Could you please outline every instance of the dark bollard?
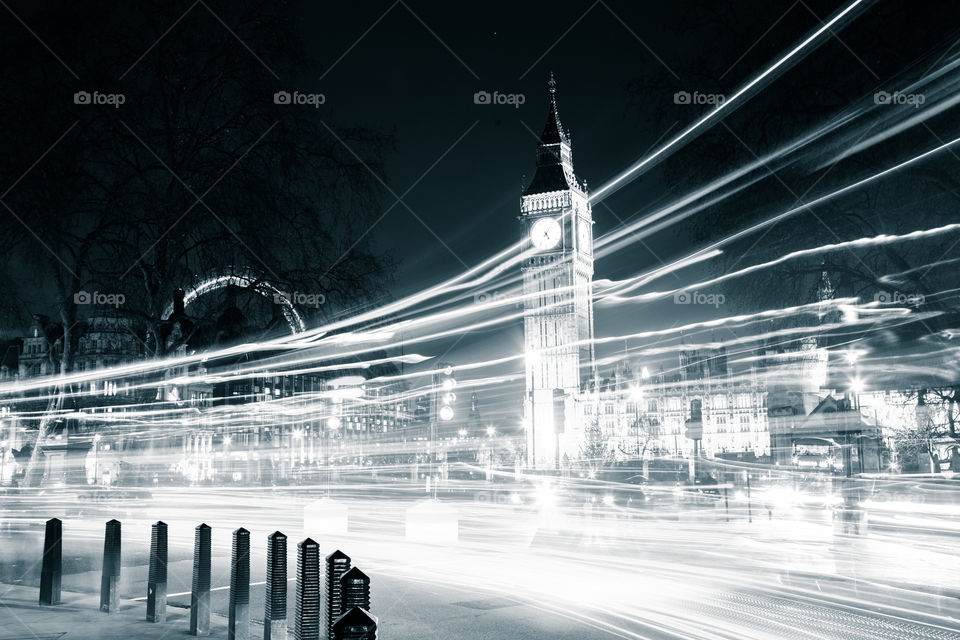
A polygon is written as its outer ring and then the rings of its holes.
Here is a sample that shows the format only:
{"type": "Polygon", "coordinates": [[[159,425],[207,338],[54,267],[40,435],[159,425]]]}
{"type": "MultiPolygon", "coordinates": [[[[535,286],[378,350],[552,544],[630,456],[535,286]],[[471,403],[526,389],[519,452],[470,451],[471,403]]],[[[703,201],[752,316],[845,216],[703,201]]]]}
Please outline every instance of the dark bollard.
{"type": "Polygon", "coordinates": [[[350,569],[351,561],[349,557],[340,550],[336,550],[325,558],[325,613],[324,628],[328,638],[333,639],[333,623],[344,613],[340,589],[340,581],[343,575],[350,569]]]}
{"type": "Polygon", "coordinates": [[[356,606],[339,618],[334,625],[333,640],[377,640],[377,619],[364,610],[356,606]]]}
{"type": "Polygon", "coordinates": [[[211,559],[211,528],[204,523],[196,527],[190,614],[190,635],[199,636],[209,636],[210,618],[211,559]]]}
{"type": "Polygon", "coordinates": [[[264,623],[264,640],[286,640],[287,624],[287,538],[283,533],[276,531],[268,537],[264,623]]]}
{"type": "Polygon", "coordinates": [[[249,531],[243,528],[239,528],[233,532],[228,624],[228,640],[249,640],[249,586],[250,580],[249,531]]]}
{"type": "Polygon", "coordinates": [[[100,610],[109,613],[117,612],[119,606],[119,584],[121,569],[121,523],[115,519],[106,522],[105,531],[101,587],[100,610]]]}
{"type": "Polygon", "coordinates": [[[298,552],[294,631],[295,640],[319,640],[326,637],[327,629],[321,622],[320,609],[319,545],[313,539],[308,538],[298,544],[298,552]]]}
{"type": "Polygon", "coordinates": [[[54,517],[46,522],[46,526],[42,561],[39,602],[40,605],[60,605],[61,591],[62,565],[62,522],[54,517]]]}
{"type": "Polygon", "coordinates": [[[370,578],[358,568],[354,566],[341,577],[342,610],[347,611],[353,608],[359,608],[369,612],[371,608],[370,603],[370,578]]]}
{"type": "Polygon", "coordinates": [[[150,622],[162,622],[166,620],[168,545],[167,524],[161,521],[152,525],[148,580],[147,607],[146,619],[150,622]]]}

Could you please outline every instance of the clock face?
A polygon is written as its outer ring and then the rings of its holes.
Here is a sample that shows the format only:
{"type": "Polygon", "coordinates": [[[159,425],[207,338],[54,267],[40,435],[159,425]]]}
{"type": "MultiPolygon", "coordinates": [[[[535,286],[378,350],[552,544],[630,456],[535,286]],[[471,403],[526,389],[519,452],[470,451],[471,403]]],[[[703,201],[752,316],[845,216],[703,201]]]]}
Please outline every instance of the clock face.
{"type": "Polygon", "coordinates": [[[554,248],[560,243],[562,232],[561,226],[555,219],[549,218],[542,218],[534,223],[531,228],[531,241],[534,247],[539,250],[545,250],[554,248]]]}
{"type": "Polygon", "coordinates": [[[578,243],[580,250],[584,253],[589,253],[591,248],[591,240],[590,225],[584,220],[580,220],[578,226],[578,243]]]}

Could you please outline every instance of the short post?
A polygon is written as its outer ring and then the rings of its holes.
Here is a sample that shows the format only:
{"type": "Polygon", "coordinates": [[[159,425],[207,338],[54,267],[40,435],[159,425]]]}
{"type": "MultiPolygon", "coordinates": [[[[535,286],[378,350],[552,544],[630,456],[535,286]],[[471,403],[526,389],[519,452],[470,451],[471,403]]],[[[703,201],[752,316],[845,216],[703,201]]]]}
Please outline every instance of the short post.
{"type": "Polygon", "coordinates": [[[321,624],[320,605],[319,545],[308,537],[298,545],[294,634],[295,640],[319,640],[327,636],[327,627],[321,624]]]}
{"type": "Polygon", "coordinates": [[[264,640],[286,640],[287,627],[287,538],[280,530],[268,536],[267,563],[266,574],[264,624],[264,640]]]}
{"type": "Polygon", "coordinates": [[[355,606],[337,620],[334,626],[333,640],[377,640],[377,619],[364,610],[355,606]]]}
{"type": "Polygon", "coordinates": [[[56,518],[47,521],[46,525],[42,560],[39,605],[60,605],[61,595],[62,563],[62,521],[56,518]]]}
{"type": "Polygon", "coordinates": [[[353,608],[359,608],[369,612],[371,607],[370,604],[370,578],[363,572],[358,567],[354,566],[345,573],[341,579],[342,609],[348,611],[353,608]]]}
{"type": "Polygon", "coordinates": [[[210,618],[211,559],[211,528],[204,523],[197,526],[195,530],[195,540],[190,615],[190,635],[197,636],[209,636],[210,618]]]}
{"type": "Polygon", "coordinates": [[[115,613],[119,607],[119,584],[121,569],[121,523],[114,518],[106,523],[105,530],[101,585],[100,612],[115,613]]]}
{"type": "Polygon", "coordinates": [[[228,621],[228,640],[249,640],[249,594],[250,572],[249,543],[249,531],[241,527],[233,532],[233,536],[228,621]]]}
{"type": "Polygon", "coordinates": [[[152,525],[148,577],[146,621],[151,622],[166,622],[167,585],[168,543],[168,528],[166,523],[159,521],[152,525]]]}
{"type": "Polygon", "coordinates": [[[325,586],[324,629],[328,639],[333,639],[333,625],[344,612],[342,605],[342,595],[340,589],[340,581],[343,575],[351,568],[351,558],[340,550],[336,550],[325,558],[325,586]]]}

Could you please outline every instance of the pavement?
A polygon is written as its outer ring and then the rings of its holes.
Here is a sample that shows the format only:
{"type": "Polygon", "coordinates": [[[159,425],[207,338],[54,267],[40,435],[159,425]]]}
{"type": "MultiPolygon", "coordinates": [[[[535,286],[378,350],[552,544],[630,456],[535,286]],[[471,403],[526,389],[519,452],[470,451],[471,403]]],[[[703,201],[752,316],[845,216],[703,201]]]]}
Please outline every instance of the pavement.
{"type": "MultiPolygon", "coordinates": [[[[415,638],[480,640],[489,638],[581,640],[608,639],[610,634],[591,625],[533,607],[524,606],[520,600],[457,588],[408,582],[401,579],[378,576],[373,607],[380,615],[379,638],[415,638]]],[[[99,598],[96,594],[62,591],[62,604],[52,607],[41,607],[37,605],[38,591],[34,586],[4,585],[0,589],[0,640],[128,640],[132,638],[147,640],[166,640],[188,636],[190,595],[171,596],[168,600],[166,623],[150,623],[145,620],[146,605],[143,600],[122,599],[118,612],[109,614],[98,611],[99,598]]],[[[227,638],[227,591],[222,589],[212,593],[211,638],[227,638]]],[[[262,584],[251,587],[251,638],[261,638],[263,633],[262,618],[264,595],[262,584]]],[[[294,598],[288,599],[289,638],[293,637],[294,598]]],[[[290,582],[290,597],[294,585],[290,582]]]]}
{"type": "MultiPolygon", "coordinates": [[[[60,639],[121,640],[141,639],[146,640],[167,640],[188,635],[189,621],[189,608],[168,607],[166,623],[150,623],[145,620],[145,603],[123,599],[117,612],[110,614],[99,612],[99,597],[93,594],[63,591],[60,605],[49,607],[38,607],[38,591],[35,587],[3,585],[0,598],[0,640],[56,640],[60,639]]],[[[211,638],[227,637],[226,617],[211,615],[211,638]]]]}

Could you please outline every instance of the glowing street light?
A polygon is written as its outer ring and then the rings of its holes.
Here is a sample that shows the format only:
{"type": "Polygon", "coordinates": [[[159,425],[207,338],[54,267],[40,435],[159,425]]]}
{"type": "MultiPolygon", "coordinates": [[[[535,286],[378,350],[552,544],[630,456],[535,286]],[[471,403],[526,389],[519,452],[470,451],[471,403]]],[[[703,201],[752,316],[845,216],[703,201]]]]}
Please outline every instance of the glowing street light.
{"type": "Polygon", "coordinates": [[[854,378],[851,382],[850,390],[855,394],[859,394],[863,393],[865,388],[863,380],[859,378],[854,378]]]}
{"type": "Polygon", "coordinates": [[[496,435],[496,431],[495,427],[491,426],[488,426],[486,429],[486,433],[488,437],[492,437],[496,435]]]}

